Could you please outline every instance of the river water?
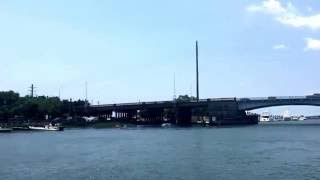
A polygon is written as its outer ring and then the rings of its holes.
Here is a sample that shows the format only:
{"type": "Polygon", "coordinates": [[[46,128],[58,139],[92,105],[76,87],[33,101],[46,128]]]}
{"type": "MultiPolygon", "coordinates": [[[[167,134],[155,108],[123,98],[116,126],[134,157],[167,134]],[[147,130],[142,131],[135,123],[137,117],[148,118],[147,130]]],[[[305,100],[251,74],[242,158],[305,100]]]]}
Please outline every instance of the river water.
{"type": "Polygon", "coordinates": [[[290,180],[297,179],[320,179],[320,122],[306,122],[278,123],[272,123],[253,126],[240,127],[208,128],[143,128],[121,129],[67,129],[62,132],[16,132],[5,134],[0,134],[0,179],[66,179],[70,180],[87,179],[129,179],[144,180],[157,179],[161,180],[168,179],[286,179],[290,180]]]}

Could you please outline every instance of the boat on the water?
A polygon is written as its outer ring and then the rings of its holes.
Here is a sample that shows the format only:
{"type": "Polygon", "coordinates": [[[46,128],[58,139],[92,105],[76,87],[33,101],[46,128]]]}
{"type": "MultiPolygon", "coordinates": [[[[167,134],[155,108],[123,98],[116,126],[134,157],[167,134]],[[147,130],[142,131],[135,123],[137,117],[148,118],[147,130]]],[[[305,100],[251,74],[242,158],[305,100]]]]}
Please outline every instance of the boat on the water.
{"type": "Polygon", "coordinates": [[[269,122],[270,120],[270,113],[268,112],[263,112],[260,117],[260,122],[269,122]]]}
{"type": "Polygon", "coordinates": [[[0,133],[2,133],[11,132],[12,130],[12,128],[4,128],[0,127],[0,133]]]}
{"type": "Polygon", "coordinates": [[[301,121],[302,121],[306,120],[306,116],[305,118],[302,114],[302,116],[300,116],[298,120],[301,121]]]}
{"type": "Polygon", "coordinates": [[[168,128],[168,127],[172,127],[172,124],[170,123],[165,123],[161,124],[161,127],[168,128]]]}
{"type": "Polygon", "coordinates": [[[50,131],[63,131],[64,127],[59,124],[54,124],[54,125],[50,123],[50,124],[43,126],[29,126],[29,129],[31,130],[35,130],[50,131]]]}

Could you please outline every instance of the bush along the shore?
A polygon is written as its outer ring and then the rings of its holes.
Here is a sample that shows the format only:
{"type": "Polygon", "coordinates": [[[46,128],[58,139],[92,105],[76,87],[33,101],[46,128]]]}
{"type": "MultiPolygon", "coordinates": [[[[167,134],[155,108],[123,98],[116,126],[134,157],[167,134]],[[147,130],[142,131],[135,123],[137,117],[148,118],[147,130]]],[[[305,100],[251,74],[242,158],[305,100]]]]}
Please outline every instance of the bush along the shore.
{"type": "Polygon", "coordinates": [[[13,91],[0,91],[0,121],[7,121],[11,119],[27,119],[33,121],[39,120],[41,121],[48,118],[53,119],[57,117],[78,116],[82,116],[84,111],[85,106],[86,102],[88,105],[89,103],[83,100],[72,101],[72,99],[68,100],[62,100],[58,97],[39,96],[35,97],[27,96],[22,97],[17,93],[13,91]]]}

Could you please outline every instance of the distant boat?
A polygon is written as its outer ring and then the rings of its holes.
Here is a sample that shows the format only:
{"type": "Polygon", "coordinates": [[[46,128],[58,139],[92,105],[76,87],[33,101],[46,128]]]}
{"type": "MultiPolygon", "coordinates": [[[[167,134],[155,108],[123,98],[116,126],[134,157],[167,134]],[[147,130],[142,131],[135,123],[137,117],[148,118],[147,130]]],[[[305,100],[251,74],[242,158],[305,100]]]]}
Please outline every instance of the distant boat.
{"type": "Polygon", "coordinates": [[[269,122],[270,120],[270,113],[268,112],[263,112],[260,117],[260,122],[269,122]]]}
{"type": "Polygon", "coordinates": [[[286,110],[283,115],[283,121],[291,121],[292,119],[292,118],[288,110],[286,110]]]}
{"type": "Polygon", "coordinates": [[[300,118],[296,116],[292,116],[291,119],[293,121],[298,121],[299,119],[300,118]]]}
{"type": "Polygon", "coordinates": [[[12,130],[12,128],[4,128],[0,127],[0,133],[2,133],[11,132],[12,130]]]}
{"type": "Polygon", "coordinates": [[[51,123],[48,125],[43,126],[45,127],[30,126],[29,127],[30,130],[34,130],[49,131],[62,131],[64,129],[63,126],[62,126],[58,124],[52,125],[51,123]]]}
{"type": "Polygon", "coordinates": [[[301,121],[307,120],[306,119],[306,117],[302,116],[300,116],[298,120],[301,121]]]}
{"type": "Polygon", "coordinates": [[[160,126],[162,127],[166,127],[164,128],[170,127],[173,125],[170,123],[164,123],[160,126]]]}

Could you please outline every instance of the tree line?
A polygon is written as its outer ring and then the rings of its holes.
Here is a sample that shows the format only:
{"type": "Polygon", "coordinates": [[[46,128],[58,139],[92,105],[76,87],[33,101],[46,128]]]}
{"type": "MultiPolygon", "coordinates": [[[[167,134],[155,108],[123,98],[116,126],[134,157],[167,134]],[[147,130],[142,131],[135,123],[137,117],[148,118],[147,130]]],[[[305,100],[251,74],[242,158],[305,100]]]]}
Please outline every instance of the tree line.
{"type": "Polygon", "coordinates": [[[52,118],[56,117],[69,116],[81,115],[85,110],[85,106],[90,104],[86,101],[82,100],[73,101],[71,100],[62,100],[58,97],[39,96],[35,97],[28,96],[21,97],[18,92],[10,91],[0,91],[0,120],[8,120],[6,119],[21,117],[31,119],[43,119],[47,116],[52,118]]]}

